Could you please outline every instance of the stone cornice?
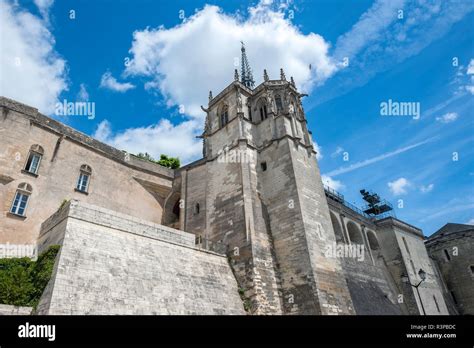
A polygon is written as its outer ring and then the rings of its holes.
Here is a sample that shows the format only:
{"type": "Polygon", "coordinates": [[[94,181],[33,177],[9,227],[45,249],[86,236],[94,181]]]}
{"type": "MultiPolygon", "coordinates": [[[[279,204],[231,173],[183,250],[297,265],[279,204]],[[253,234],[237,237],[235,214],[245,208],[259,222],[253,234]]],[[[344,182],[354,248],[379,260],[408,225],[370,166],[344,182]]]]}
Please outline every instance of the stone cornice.
{"type": "Polygon", "coordinates": [[[7,110],[11,110],[19,113],[25,116],[30,120],[30,124],[50,132],[58,136],[63,136],[63,137],[103,156],[120,163],[130,168],[150,174],[172,179],[175,174],[173,169],[167,168],[149,161],[142,160],[131,154],[128,155],[124,152],[97,140],[62,123],[49,117],[39,113],[37,109],[10,99],[4,97],[0,97],[0,107],[7,110]]]}

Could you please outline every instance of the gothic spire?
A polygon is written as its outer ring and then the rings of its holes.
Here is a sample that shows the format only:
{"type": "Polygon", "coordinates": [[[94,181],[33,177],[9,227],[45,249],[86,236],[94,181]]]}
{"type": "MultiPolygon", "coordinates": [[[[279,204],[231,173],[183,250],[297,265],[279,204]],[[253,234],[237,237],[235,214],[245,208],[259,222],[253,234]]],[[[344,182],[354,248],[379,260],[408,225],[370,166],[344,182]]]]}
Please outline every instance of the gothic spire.
{"type": "Polygon", "coordinates": [[[269,77],[266,69],[264,69],[264,81],[269,81],[269,77]]]}
{"type": "Polygon", "coordinates": [[[241,41],[242,46],[241,47],[241,82],[247,87],[253,89],[255,82],[253,78],[252,71],[249,64],[246,54],[244,43],[241,41]]]}
{"type": "Polygon", "coordinates": [[[239,74],[237,69],[235,69],[234,72],[234,79],[235,81],[239,81],[239,74]]]}
{"type": "Polygon", "coordinates": [[[293,78],[293,76],[291,76],[290,80],[292,85],[294,85],[292,86],[296,88],[296,86],[295,82],[293,78]]]}
{"type": "Polygon", "coordinates": [[[282,67],[280,70],[280,80],[286,81],[286,77],[283,69],[282,67]]]}

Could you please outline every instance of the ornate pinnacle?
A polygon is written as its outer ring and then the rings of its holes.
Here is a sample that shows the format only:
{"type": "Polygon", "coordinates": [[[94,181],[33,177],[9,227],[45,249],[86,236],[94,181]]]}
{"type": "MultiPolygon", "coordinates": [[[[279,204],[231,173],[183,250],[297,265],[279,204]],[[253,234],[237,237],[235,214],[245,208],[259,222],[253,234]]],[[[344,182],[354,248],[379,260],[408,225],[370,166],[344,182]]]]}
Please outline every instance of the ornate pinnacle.
{"type": "Polygon", "coordinates": [[[267,73],[267,71],[268,70],[264,69],[264,73],[263,78],[264,76],[264,81],[269,81],[269,77],[267,73]]]}
{"type": "Polygon", "coordinates": [[[286,77],[284,72],[282,67],[280,70],[280,80],[285,81],[286,81],[286,77]]]}
{"type": "Polygon", "coordinates": [[[209,91],[209,100],[210,102],[213,98],[212,91],[209,91]]]}
{"type": "Polygon", "coordinates": [[[291,83],[295,88],[296,86],[295,82],[292,75],[290,78],[291,83]]]}
{"type": "Polygon", "coordinates": [[[242,44],[241,51],[242,55],[241,56],[241,82],[247,87],[251,89],[253,89],[255,84],[252,73],[246,54],[245,47],[243,42],[240,43],[242,44]]]}
{"type": "Polygon", "coordinates": [[[237,69],[235,69],[234,72],[234,81],[239,81],[239,74],[237,69]]]}

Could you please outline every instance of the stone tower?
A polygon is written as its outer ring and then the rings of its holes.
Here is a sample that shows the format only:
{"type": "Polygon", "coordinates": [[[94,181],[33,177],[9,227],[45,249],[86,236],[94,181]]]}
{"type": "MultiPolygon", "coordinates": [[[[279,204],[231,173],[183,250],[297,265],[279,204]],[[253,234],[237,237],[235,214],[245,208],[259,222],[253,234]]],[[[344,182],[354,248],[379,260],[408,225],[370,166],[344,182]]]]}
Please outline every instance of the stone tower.
{"type": "MultiPolygon", "coordinates": [[[[339,259],[324,257],[325,246],[336,241],[332,226],[311,137],[298,91],[292,77],[289,82],[281,68],[279,80],[270,80],[265,70],[263,83],[253,89],[251,71],[235,72],[233,82],[214,98],[210,92],[208,108],[202,108],[207,114],[203,136],[204,158],[185,167],[180,171],[181,183],[181,197],[186,203],[183,225],[184,230],[200,235],[206,241],[223,243],[228,246],[228,254],[236,276],[251,312],[257,314],[354,314],[352,303],[339,259]]],[[[246,59],[244,46],[241,55],[246,59]]],[[[243,62],[244,71],[248,63],[243,62]]]]}

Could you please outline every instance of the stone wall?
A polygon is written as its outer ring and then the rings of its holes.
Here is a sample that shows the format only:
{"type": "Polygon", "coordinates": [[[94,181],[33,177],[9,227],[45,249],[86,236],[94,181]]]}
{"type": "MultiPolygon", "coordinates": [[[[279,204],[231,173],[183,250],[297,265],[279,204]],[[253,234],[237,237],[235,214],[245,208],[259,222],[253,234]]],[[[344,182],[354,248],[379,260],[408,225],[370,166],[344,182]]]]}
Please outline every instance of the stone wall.
{"type": "Polygon", "coordinates": [[[37,309],[37,314],[245,314],[239,294],[237,284],[225,256],[194,247],[194,235],[160,225],[77,201],[73,201],[43,223],[39,243],[41,251],[52,244],[60,244],[61,248],[57,258],[52,277],[41,299],[37,309]]]}
{"type": "Polygon", "coordinates": [[[453,302],[460,314],[474,314],[474,226],[464,225],[466,229],[443,235],[435,235],[427,240],[427,246],[429,253],[436,263],[442,276],[446,283],[446,295],[447,301],[453,302]]]}
{"type": "Polygon", "coordinates": [[[407,309],[409,314],[416,315],[424,312],[428,315],[444,315],[449,314],[443,295],[442,287],[436,271],[433,267],[425,246],[422,231],[397,219],[390,217],[377,221],[377,234],[383,255],[393,279],[396,283],[407,309]],[[421,268],[426,274],[426,280],[422,282],[418,273],[421,268]],[[414,286],[420,284],[417,292],[414,286]]]}
{"type": "Polygon", "coordinates": [[[16,306],[10,305],[0,304],[0,315],[30,315],[32,311],[32,307],[26,307],[16,306]]]}

